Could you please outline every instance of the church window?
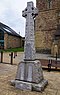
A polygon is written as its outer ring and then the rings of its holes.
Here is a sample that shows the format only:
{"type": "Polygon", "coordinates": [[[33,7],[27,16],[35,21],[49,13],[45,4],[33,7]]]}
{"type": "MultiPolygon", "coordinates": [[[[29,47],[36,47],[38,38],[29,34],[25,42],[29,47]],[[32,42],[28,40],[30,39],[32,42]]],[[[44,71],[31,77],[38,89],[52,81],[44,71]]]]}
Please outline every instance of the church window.
{"type": "Polygon", "coordinates": [[[48,4],[47,5],[48,9],[52,8],[52,0],[47,0],[48,4]]]}
{"type": "Polygon", "coordinates": [[[60,10],[58,14],[59,16],[60,18],[60,10]]]}
{"type": "Polygon", "coordinates": [[[60,11],[57,12],[58,23],[60,24],[60,11]]]}

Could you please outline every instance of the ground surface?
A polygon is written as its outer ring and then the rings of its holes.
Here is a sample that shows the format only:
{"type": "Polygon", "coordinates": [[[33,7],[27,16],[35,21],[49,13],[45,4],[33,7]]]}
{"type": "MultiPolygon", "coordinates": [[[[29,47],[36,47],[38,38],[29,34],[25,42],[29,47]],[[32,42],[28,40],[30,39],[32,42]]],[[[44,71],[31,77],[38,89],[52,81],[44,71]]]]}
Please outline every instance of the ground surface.
{"type": "Polygon", "coordinates": [[[41,92],[29,91],[24,91],[16,89],[15,88],[14,86],[11,86],[10,81],[14,79],[15,79],[17,69],[17,65],[13,65],[5,64],[0,63],[0,95],[60,95],[60,72],[56,71],[52,72],[53,71],[49,72],[44,70],[43,72],[45,80],[46,79],[48,79],[48,85],[42,93],[41,92]]]}
{"type": "MultiPolygon", "coordinates": [[[[14,79],[15,79],[16,74],[17,70],[17,64],[23,59],[24,55],[23,51],[22,53],[17,52],[19,53],[17,54],[16,58],[13,58],[13,65],[8,64],[0,63],[0,95],[60,95],[60,72],[58,71],[53,71],[49,72],[45,70],[43,71],[44,77],[44,78],[48,80],[48,85],[42,93],[41,92],[37,92],[33,91],[34,92],[30,91],[24,91],[16,89],[15,88],[14,86],[11,86],[10,81],[14,79]]],[[[10,58],[9,54],[11,53],[6,53],[2,56],[4,56],[3,59],[4,62],[6,63],[10,63],[10,58]]],[[[50,59],[51,58],[50,55],[44,55],[38,54],[37,53],[36,58],[41,59],[50,59]]],[[[60,60],[59,58],[58,60],[60,60]]]]}

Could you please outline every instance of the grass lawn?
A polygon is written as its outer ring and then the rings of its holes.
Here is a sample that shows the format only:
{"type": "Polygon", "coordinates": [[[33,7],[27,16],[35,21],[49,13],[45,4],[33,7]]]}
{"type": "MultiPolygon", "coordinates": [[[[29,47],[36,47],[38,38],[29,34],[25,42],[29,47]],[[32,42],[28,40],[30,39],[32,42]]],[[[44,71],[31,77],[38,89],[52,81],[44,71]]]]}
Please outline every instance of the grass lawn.
{"type": "Polygon", "coordinates": [[[24,52],[24,48],[10,48],[12,49],[0,50],[0,53],[1,51],[4,52],[24,52]]]}

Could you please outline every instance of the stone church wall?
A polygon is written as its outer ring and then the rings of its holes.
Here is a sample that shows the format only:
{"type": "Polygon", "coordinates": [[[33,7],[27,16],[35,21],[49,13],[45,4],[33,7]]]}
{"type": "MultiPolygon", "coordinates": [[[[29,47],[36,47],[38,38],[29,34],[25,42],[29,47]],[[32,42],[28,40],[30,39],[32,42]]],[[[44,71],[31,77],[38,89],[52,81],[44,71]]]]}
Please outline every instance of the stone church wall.
{"type": "Polygon", "coordinates": [[[47,50],[48,51],[49,50],[50,51],[51,50],[52,42],[54,38],[54,34],[55,34],[58,22],[57,20],[58,20],[57,12],[58,10],[58,1],[60,0],[51,0],[50,7],[48,1],[49,0],[36,0],[36,5],[38,9],[39,12],[37,18],[36,16],[35,25],[35,43],[36,49],[37,51],[41,50],[39,51],[44,50],[42,51],[47,50]]]}

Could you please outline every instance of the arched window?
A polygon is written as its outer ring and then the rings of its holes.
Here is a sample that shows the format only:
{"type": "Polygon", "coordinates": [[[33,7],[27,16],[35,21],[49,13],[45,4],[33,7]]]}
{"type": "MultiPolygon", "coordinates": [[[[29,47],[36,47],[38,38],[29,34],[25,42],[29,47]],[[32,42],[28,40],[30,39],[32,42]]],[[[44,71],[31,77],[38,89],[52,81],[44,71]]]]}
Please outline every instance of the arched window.
{"type": "Polygon", "coordinates": [[[50,9],[52,8],[52,0],[47,0],[47,8],[50,9]]]}
{"type": "Polygon", "coordinates": [[[60,10],[58,13],[59,25],[60,23],[60,10]]]}
{"type": "Polygon", "coordinates": [[[60,23],[60,11],[59,9],[56,13],[57,21],[59,25],[60,23]]]}

